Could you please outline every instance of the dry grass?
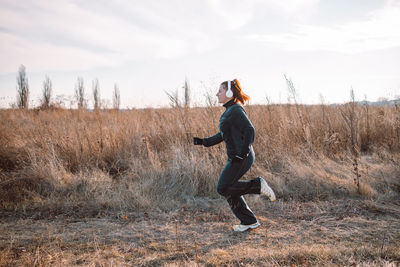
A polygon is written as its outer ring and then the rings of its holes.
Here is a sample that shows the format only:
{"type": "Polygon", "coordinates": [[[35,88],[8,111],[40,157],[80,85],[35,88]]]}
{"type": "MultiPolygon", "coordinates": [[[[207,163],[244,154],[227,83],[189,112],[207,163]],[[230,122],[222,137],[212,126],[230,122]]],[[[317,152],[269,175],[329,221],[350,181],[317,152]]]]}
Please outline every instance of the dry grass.
{"type": "MultiPolygon", "coordinates": [[[[266,106],[247,106],[246,110],[256,130],[255,150],[256,161],[246,178],[262,175],[267,178],[282,202],[268,209],[293,207],[300,209],[304,203],[314,203],[316,211],[310,215],[312,225],[302,225],[318,232],[307,244],[303,242],[307,232],[294,221],[286,220],[286,228],[275,228],[263,208],[257,209],[269,224],[267,247],[260,248],[247,239],[239,242],[234,237],[218,242],[206,239],[201,234],[211,230],[213,240],[229,232],[229,227],[218,220],[234,222],[226,203],[216,192],[215,186],[226,159],[224,144],[209,148],[192,146],[192,136],[206,137],[216,133],[219,116],[223,111],[222,107],[204,108],[148,109],[124,111],[45,110],[0,110],[0,203],[2,226],[5,230],[21,218],[11,232],[16,236],[5,235],[1,242],[1,265],[46,265],[100,265],[140,263],[151,266],[171,264],[218,266],[259,265],[265,262],[271,265],[309,264],[314,265],[351,265],[350,261],[364,266],[389,264],[398,259],[400,238],[394,231],[388,244],[385,240],[382,250],[375,248],[371,240],[360,246],[365,235],[364,226],[377,230],[372,236],[381,238],[387,224],[399,227],[399,217],[392,215],[381,220],[368,216],[357,221],[347,220],[343,235],[337,234],[338,226],[331,212],[326,211],[326,220],[332,223],[320,229],[314,220],[324,220],[324,213],[315,212],[329,201],[358,201],[359,205],[379,206],[378,210],[385,210],[384,205],[399,205],[400,187],[399,173],[400,137],[400,110],[396,107],[355,107],[356,124],[349,128],[337,106],[311,106],[270,105],[266,106]],[[75,243],[65,236],[56,234],[64,222],[54,216],[74,218],[80,222],[76,227],[82,230],[86,224],[81,222],[81,217],[91,218],[101,224],[102,216],[106,216],[105,229],[113,223],[120,227],[122,216],[147,212],[165,215],[152,215],[142,223],[147,223],[157,216],[171,217],[182,206],[202,209],[205,214],[209,213],[218,230],[213,231],[194,217],[188,218],[188,233],[197,234],[194,241],[187,236],[176,239],[167,234],[163,239],[142,237],[150,243],[140,247],[136,241],[124,242],[121,246],[100,240],[105,237],[104,233],[96,234],[91,232],[86,241],[79,237],[75,243]],[[349,227],[357,224],[360,239],[335,240],[335,236],[347,236],[349,227]],[[359,187],[354,182],[354,148],[360,150],[356,175],[361,175],[359,187]],[[191,247],[191,251],[172,249],[171,240],[176,244],[191,240],[191,244],[181,244],[182,248],[191,247]],[[285,235],[289,235],[284,250],[278,247],[285,235]],[[218,210],[209,208],[209,201],[218,201],[218,210]],[[33,223],[31,229],[17,226],[22,223],[33,223]],[[325,244],[323,231],[332,231],[325,244]],[[38,239],[41,234],[59,237],[38,239]],[[375,220],[376,224],[369,225],[364,220],[375,220]],[[25,239],[20,233],[33,233],[25,239]],[[58,230],[43,230],[40,225],[58,230]],[[272,236],[273,229],[282,236],[272,236]],[[119,214],[116,218],[103,214],[119,214]],[[243,241],[248,251],[239,244],[243,241]],[[352,144],[350,136],[356,134],[352,144]],[[204,246],[209,246],[209,250],[203,251],[204,246]]],[[[106,235],[117,241],[126,238],[125,233],[106,235]]],[[[161,224],[153,226],[163,232],[167,226],[161,224]]],[[[262,240],[261,234],[254,237],[258,243],[262,240]]],[[[270,211],[279,218],[279,210],[270,211]]],[[[131,228],[137,225],[128,219],[131,228]]],[[[290,216],[289,210],[281,216],[290,216]]]]}
{"type": "MultiPolygon", "coordinates": [[[[80,110],[2,110],[0,130],[0,166],[1,170],[0,185],[0,204],[3,208],[11,209],[34,205],[45,206],[55,202],[62,206],[91,203],[101,208],[107,207],[133,209],[155,207],[169,209],[191,198],[200,196],[217,197],[215,184],[226,158],[224,144],[210,148],[192,146],[192,136],[209,136],[217,131],[218,119],[223,107],[210,108],[133,110],[124,112],[107,111],[91,112],[80,110]]],[[[280,198],[305,200],[358,195],[354,188],[352,168],[353,159],[349,131],[337,107],[324,106],[248,106],[247,111],[256,129],[255,151],[256,161],[249,176],[262,174],[269,177],[280,198]],[[302,120],[297,118],[300,111],[302,120]]],[[[367,149],[361,152],[359,171],[361,175],[360,193],[366,197],[398,196],[400,183],[397,178],[400,146],[397,121],[400,113],[395,107],[369,107],[368,128],[365,120],[358,120],[357,131],[357,147],[367,149]],[[385,171],[393,172],[388,176],[382,176],[385,171]]],[[[359,106],[356,112],[359,117],[363,117],[364,108],[359,106]]]]}

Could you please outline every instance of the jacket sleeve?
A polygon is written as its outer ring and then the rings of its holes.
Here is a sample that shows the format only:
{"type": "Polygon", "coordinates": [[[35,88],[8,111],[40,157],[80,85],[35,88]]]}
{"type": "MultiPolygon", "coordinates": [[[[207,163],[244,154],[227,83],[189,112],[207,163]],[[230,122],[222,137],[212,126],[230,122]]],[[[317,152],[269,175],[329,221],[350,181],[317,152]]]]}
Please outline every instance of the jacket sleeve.
{"type": "Polygon", "coordinates": [[[250,150],[250,146],[254,143],[255,133],[254,127],[248,118],[246,114],[246,113],[242,107],[238,107],[233,110],[232,111],[232,122],[235,128],[239,130],[240,130],[241,133],[243,138],[243,145],[241,149],[239,147],[239,152],[241,156],[246,155],[248,154],[250,150]]]}
{"type": "Polygon", "coordinates": [[[212,146],[218,144],[223,141],[223,140],[222,136],[220,132],[218,132],[218,133],[212,136],[207,138],[203,138],[203,145],[206,147],[212,146]]]}

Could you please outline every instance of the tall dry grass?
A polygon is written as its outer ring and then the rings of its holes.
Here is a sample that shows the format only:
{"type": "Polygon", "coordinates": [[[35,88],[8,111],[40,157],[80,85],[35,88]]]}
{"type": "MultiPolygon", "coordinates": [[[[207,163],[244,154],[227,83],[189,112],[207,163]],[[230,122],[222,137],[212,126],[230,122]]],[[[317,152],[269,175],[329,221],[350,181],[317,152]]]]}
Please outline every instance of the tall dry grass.
{"type": "MultiPolygon", "coordinates": [[[[207,137],[217,132],[218,121],[224,107],[200,108],[142,109],[119,112],[114,110],[90,112],[83,110],[54,109],[50,110],[0,110],[0,201],[2,209],[15,209],[40,206],[48,206],[57,210],[67,207],[80,207],[128,209],[155,208],[168,209],[199,197],[219,198],[214,186],[226,160],[225,148],[223,144],[207,148],[192,145],[192,136],[207,137]]],[[[399,196],[400,109],[396,106],[374,107],[356,106],[354,112],[358,119],[354,129],[350,129],[338,107],[323,105],[308,106],[307,105],[253,105],[245,108],[256,130],[255,147],[256,161],[246,178],[262,175],[268,179],[280,198],[302,200],[335,198],[344,196],[395,199],[399,196]],[[352,166],[354,145],[360,151],[359,162],[360,186],[356,187],[353,180],[352,166]]]]}

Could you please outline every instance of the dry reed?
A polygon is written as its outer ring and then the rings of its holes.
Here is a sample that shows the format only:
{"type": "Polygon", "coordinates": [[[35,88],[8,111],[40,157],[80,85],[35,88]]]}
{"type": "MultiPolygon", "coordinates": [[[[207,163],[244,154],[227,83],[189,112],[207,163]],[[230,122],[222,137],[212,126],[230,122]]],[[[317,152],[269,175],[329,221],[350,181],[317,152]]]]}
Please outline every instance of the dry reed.
{"type": "MultiPolygon", "coordinates": [[[[196,197],[218,198],[215,185],[226,159],[224,144],[209,148],[192,146],[192,136],[206,137],[216,133],[219,114],[223,113],[223,107],[194,108],[142,109],[125,111],[107,110],[88,111],[59,109],[41,110],[0,110],[0,204],[3,209],[16,209],[32,206],[50,206],[56,209],[81,205],[97,209],[108,208],[124,209],[159,208],[167,210],[196,197]]],[[[343,119],[343,108],[324,105],[307,106],[297,105],[247,105],[246,110],[256,130],[255,146],[256,160],[248,176],[262,175],[268,178],[278,194],[278,198],[304,200],[363,195],[367,197],[383,196],[393,199],[398,197],[400,185],[398,178],[400,145],[399,138],[399,112],[397,107],[375,107],[351,106],[353,112],[361,117],[353,127],[357,130],[349,128],[349,122],[343,119]],[[360,181],[356,189],[352,183],[351,165],[354,159],[354,147],[361,148],[357,169],[360,181]],[[383,178],[378,164],[384,164],[392,174],[383,178]]]]}

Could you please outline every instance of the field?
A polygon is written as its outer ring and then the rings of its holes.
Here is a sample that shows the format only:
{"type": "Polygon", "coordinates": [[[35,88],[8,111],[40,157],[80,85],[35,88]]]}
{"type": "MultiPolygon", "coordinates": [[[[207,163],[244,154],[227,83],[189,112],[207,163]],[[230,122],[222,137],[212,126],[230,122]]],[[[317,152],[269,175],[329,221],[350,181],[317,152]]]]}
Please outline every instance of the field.
{"type": "Polygon", "coordinates": [[[256,130],[254,148],[257,160],[243,179],[250,179],[262,175],[276,192],[278,200],[273,203],[257,195],[249,195],[245,198],[261,223],[261,227],[246,233],[234,234],[230,227],[237,222],[225,200],[216,193],[216,183],[226,160],[225,148],[223,144],[208,148],[192,145],[193,136],[205,137],[216,133],[219,117],[224,107],[152,109],[137,109],[125,111],[99,110],[94,111],[59,109],[35,110],[0,110],[0,266],[294,266],[399,266],[400,260],[400,108],[393,106],[374,107],[350,104],[342,106],[313,105],[246,105],[246,111],[256,130]]]}

